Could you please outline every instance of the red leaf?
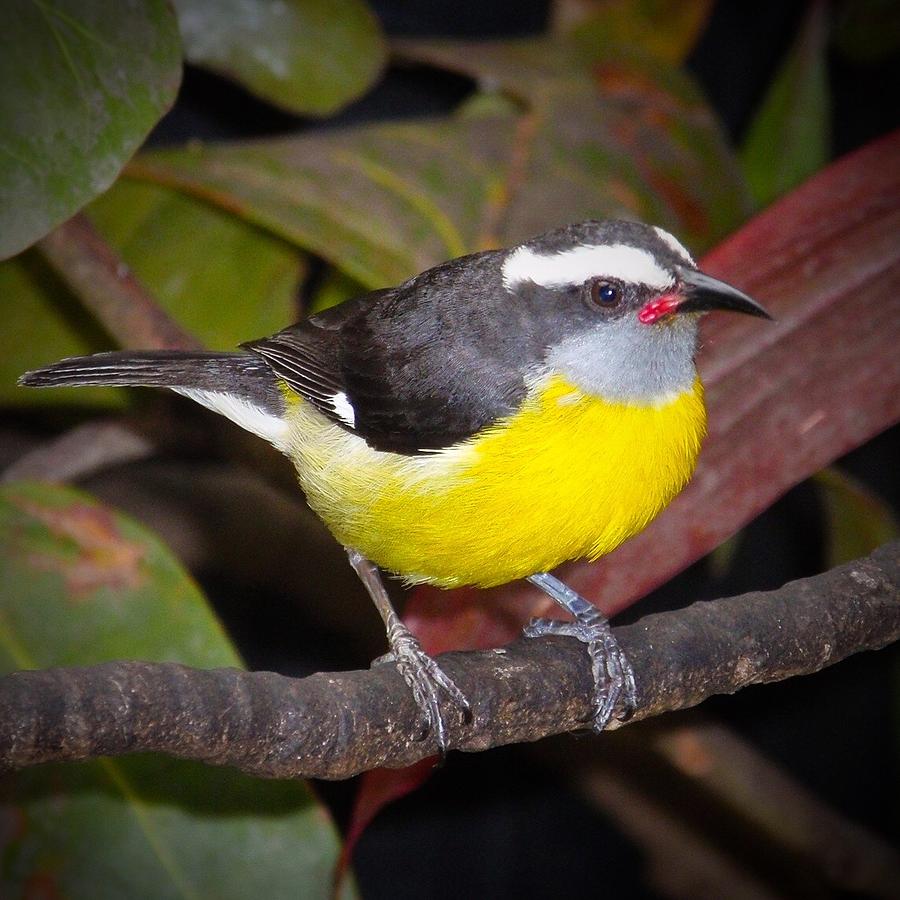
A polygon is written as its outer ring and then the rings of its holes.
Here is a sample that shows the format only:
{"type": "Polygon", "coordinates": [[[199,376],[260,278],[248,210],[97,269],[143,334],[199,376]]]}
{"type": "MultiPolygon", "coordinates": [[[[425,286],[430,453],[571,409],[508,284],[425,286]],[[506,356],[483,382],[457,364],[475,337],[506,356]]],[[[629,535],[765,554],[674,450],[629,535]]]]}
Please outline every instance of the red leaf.
{"type": "Polygon", "coordinates": [[[361,777],[343,847],[335,867],[333,879],[333,896],[339,896],[341,883],[348,869],[356,844],[364,831],[382,808],[414,791],[429,778],[434,769],[436,757],[428,757],[410,766],[400,769],[379,768],[366,772],[361,777]]]}
{"type": "MultiPolygon", "coordinates": [[[[695,478],[681,496],[644,532],[598,563],[572,563],[564,567],[563,578],[610,615],[624,608],[717,546],[796,484],[900,419],[900,200],[900,130],[834,164],[758,216],[703,259],[700,267],[757,297],[777,316],[774,324],[737,316],[718,316],[707,322],[699,365],[707,388],[710,428],[695,478]]],[[[410,597],[404,618],[429,652],[498,646],[515,638],[527,617],[559,614],[554,603],[523,582],[487,591],[419,588],[410,597]]],[[[431,773],[431,760],[408,769],[370,772],[359,794],[345,853],[348,857],[358,836],[381,806],[417,788],[431,773]]]]}
{"type": "MultiPolygon", "coordinates": [[[[564,567],[563,578],[609,614],[618,612],[704,555],[759,514],[792,486],[900,420],[900,168],[900,130],[836,162],[757,217],[701,260],[702,269],[739,287],[766,304],[778,320],[773,324],[738,316],[716,316],[707,323],[699,364],[707,389],[710,429],[693,482],[650,527],[597,564],[571,563],[564,567]]],[[[554,613],[554,605],[529,586],[519,583],[487,592],[470,590],[446,593],[419,588],[410,599],[405,619],[430,650],[494,646],[514,638],[528,616],[554,613]]]]}

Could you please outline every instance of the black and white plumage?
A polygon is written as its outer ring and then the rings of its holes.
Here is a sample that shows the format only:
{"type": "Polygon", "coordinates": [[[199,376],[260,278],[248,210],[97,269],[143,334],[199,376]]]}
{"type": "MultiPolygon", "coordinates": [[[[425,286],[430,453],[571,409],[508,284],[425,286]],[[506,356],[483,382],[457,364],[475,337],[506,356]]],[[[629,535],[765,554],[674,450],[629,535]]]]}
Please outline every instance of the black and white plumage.
{"type": "Polygon", "coordinates": [[[471,436],[483,427],[512,412],[526,391],[520,362],[524,356],[537,358],[542,347],[537,320],[524,318],[521,328],[510,327],[509,316],[500,305],[504,292],[497,252],[461,258],[430,270],[396,288],[366,294],[268,338],[243,345],[267,361],[274,373],[324,414],[361,437],[375,449],[414,454],[445,447],[471,436]],[[462,309],[458,298],[466,297],[462,309]]]}
{"type": "Polygon", "coordinates": [[[543,364],[548,349],[597,326],[597,311],[584,302],[582,283],[594,271],[617,281],[628,295],[620,310],[632,310],[673,283],[678,268],[695,268],[686,250],[665,231],[626,221],[590,221],[554,230],[507,251],[488,251],[455,259],[426,271],[396,287],[369,292],[269,337],[243,344],[244,353],[120,352],[67,360],[25,375],[20,382],[33,386],[80,384],[167,386],[215,409],[277,445],[282,438],[278,424],[286,403],[277,383],[282,382],[331,420],[362,438],[374,449],[410,454],[434,451],[466,439],[515,410],[527,393],[527,378],[543,364]]]}
{"type": "Polygon", "coordinates": [[[566,559],[605,554],[649,522],[690,477],[706,422],[694,361],[699,314],[716,308],[767,315],[750,297],[699,272],[681,243],[657,227],[611,220],[566,226],[513,248],[470,255],[436,266],[398,286],[366,294],[233,353],[120,352],[62,361],[24,375],[20,383],[32,386],[95,384],[161,386],[185,395],[234,420],[292,457],[310,504],[344,546],[385,621],[394,656],[444,750],[448,744],[437,698],[443,694],[465,712],[467,700],[399,622],[373,563],[416,583],[494,585],[526,576],[572,614],[576,621],[528,632],[570,634],[588,644],[597,681],[595,727],[603,728],[618,706],[633,703],[634,687],[626,660],[594,608],[547,572],[566,559]]]}

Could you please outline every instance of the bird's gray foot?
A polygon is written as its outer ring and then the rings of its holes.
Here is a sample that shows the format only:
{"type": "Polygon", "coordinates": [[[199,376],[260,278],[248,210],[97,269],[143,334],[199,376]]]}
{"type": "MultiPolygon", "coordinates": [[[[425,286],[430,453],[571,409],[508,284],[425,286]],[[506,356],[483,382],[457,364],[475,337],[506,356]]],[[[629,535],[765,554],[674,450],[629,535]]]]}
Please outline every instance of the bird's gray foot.
{"type": "Polygon", "coordinates": [[[418,640],[401,623],[395,623],[388,637],[392,648],[391,652],[375,660],[372,665],[394,663],[413,693],[415,701],[422,713],[422,727],[419,739],[424,740],[430,732],[434,734],[440,752],[443,756],[448,750],[447,729],[441,709],[441,699],[449,700],[459,711],[464,722],[470,722],[472,715],[470,705],[464,694],[433,658],[422,649],[418,640]]]}
{"type": "Polygon", "coordinates": [[[591,727],[597,732],[604,730],[613,717],[626,722],[636,707],[636,688],[633,670],[620,645],[612,633],[609,623],[595,607],[562,582],[547,573],[541,573],[528,578],[573,615],[574,622],[534,618],[524,630],[525,637],[556,635],[573,637],[585,643],[590,657],[594,682],[594,713],[591,727]]]}
{"type": "Polygon", "coordinates": [[[430,731],[434,733],[440,754],[444,756],[449,748],[446,725],[441,710],[441,697],[445,698],[458,708],[464,722],[471,722],[472,714],[468,700],[454,682],[422,648],[418,640],[401,621],[394,610],[376,567],[358,552],[348,547],[348,559],[366,587],[385,623],[390,652],[374,661],[373,666],[393,662],[411,689],[422,716],[422,728],[419,740],[424,740],[430,731]]]}

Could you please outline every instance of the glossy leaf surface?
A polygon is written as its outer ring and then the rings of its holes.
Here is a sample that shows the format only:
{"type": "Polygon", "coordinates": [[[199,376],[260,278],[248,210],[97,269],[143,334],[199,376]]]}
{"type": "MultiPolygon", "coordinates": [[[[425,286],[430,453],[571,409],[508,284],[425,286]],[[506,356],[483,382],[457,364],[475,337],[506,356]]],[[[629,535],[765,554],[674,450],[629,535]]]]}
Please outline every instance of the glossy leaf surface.
{"type": "MultiPolygon", "coordinates": [[[[122,181],[88,208],[89,215],[166,311],[210,348],[228,350],[245,340],[271,333],[291,323],[296,317],[295,297],[305,264],[294,248],[225,212],[158,186],[122,181]]],[[[0,291],[9,309],[5,326],[12,338],[0,362],[0,402],[11,405],[46,404],[110,404],[123,401],[123,393],[100,388],[32,390],[15,387],[15,379],[25,370],[62,357],[114,348],[112,342],[82,311],[77,302],[34,251],[25,256],[0,264],[0,291]]]]}
{"type": "MultiPolygon", "coordinates": [[[[261,782],[233,772],[152,756],[143,756],[33,769],[6,780],[2,794],[5,841],[0,872],[0,893],[5,897],[43,895],[80,898],[246,897],[250,895],[293,896],[301,886],[305,897],[327,896],[328,877],[339,850],[336,834],[326,814],[302,782],[261,782]]],[[[0,488],[0,666],[3,672],[24,668],[90,664],[121,658],[177,661],[203,667],[240,665],[240,661],[197,587],[158,539],[131,520],[69,488],[18,483],[0,488]]]]}
{"type": "Polygon", "coordinates": [[[707,246],[739,222],[748,206],[740,173],[712,115],[687,78],[660,63],[598,56],[573,42],[534,40],[483,44],[439,43],[399,44],[397,54],[406,61],[451,70],[492,85],[522,110],[518,114],[462,115],[439,121],[378,125],[287,139],[146,153],[132,163],[128,174],[197,194],[321,256],[364,285],[374,287],[396,283],[444,259],[484,248],[514,243],[554,226],[585,218],[635,216],[664,225],[697,248],[707,246]]]}
{"type": "Polygon", "coordinates": [[[386,47],[377,20],[362,0],[341,0],[340,4],[322,0],[174,0],[187,60],[239,81],[245,88],[271,103],[292,112],[319,116],[333,113],[363,93],[380,74],[386,59],[386,47]]]}
{"type": "MultiPolygon", "coordinates": [[[[595,564],[572,563],[561,570],[566,581],[610,614],[626,607],[716,547],[793,486],[900,420],[900,319],[896,314],[896,298],[900,289],[900,171],[895,164],[900,152],[899,131],[833,164],[746,225],[702,260],[700,267],[757,297],[776,315],[775,323],[724,314],[707,322],[699,365],[706,385],[710,426],[696,474],[688,487],[647,530],[595,564]]],[[[418,590],[406,618],[431,649],[494,646],[511,639],[531,615],[556,614],[554,606],[524,585],[511,585],[491,592],[418,590]]]]}
{"type": "Polygon", "coordinates": [[[120,0],[6,0],[0,13],[3,41],[0,57],[0,255],[0,259],[14,255],[47,233],[108,187],[160,117],[174,101],[181,75],[180,45],[174,14],[165,0],[123,4],[120,0]]]}

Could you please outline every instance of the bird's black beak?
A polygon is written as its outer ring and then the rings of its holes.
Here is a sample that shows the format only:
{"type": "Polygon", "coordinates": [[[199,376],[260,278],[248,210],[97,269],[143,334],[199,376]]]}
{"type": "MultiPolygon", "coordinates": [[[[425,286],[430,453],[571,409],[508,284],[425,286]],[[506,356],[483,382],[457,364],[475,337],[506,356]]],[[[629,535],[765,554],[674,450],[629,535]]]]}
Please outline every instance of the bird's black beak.
{"type": "Polygon", "coordinates": [[[681,313],[721,310],[737,312],[768,319],[773,318],[766,309],[750,297],[728,284],[692,268],[679,267],[676,272],[681,288],[683,299],[679,302],[675,311],[681,313]]]}

